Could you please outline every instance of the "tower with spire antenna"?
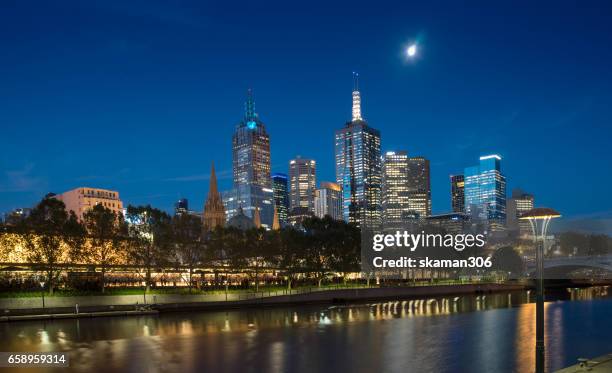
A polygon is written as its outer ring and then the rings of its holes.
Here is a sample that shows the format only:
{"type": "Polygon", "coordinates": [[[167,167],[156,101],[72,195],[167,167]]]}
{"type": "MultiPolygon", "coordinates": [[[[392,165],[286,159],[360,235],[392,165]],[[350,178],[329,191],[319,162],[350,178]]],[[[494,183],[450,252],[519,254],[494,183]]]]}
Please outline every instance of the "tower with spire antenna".
{"type": "Polygon", "coordinates": [[[352,104],[352,121],[358,121],[362,120],[361,111],[361,100],[358,83],[359,75],[357,72],[353,72],[353,81],[352,104]]]}
{"type": "Polygon", "coordinates": [[[233,179],[233,189],[223,193],[223,201],[228,220],[238,214],[238,209],[242,208],[244,215],[254,220],[256,212],[260,215],[261,226],[269,229],[272,225],[273,220],[274,200],[270,170],[271,166],[270,153],[270,139],[265,126],[256,112],[253,91],[249,88],[244,106],[245,110],[243,118],[236,127],[232,139],[233,179]]]}
{"type": "Polygon", "coordinates": [[[221,196],[218,190],[217,181],[214,165],[214,163],[211,163],[211,172],[209,186],[208,196],[205,203],[203,211],[203,225],[205,230],[210,231],[219,226],[224,227],[226,219],[225,210],[221,196]]]}
{"type": "Polygon", "coordinates": [[[352,105],[352,116],[351,121],[346,123],[344,127],[335,132],[335,152],[336,174],[337,183],[342,187],[342,214],[345,221],[354,223],[361,227],[365,226],[375,228],[380,225],[381,217],[380,205],[381,199],[382,174],[380,132],[370,126],[363,118],[361,110],[361,96],[359,88],[359,74],[354,71],[353,76],[352,105]]]}

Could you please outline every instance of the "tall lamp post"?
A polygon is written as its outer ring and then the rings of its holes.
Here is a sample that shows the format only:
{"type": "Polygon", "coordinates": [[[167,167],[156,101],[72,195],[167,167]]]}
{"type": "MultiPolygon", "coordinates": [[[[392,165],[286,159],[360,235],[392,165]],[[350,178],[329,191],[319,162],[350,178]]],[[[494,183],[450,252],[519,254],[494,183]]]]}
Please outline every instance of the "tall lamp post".
{"type": "Polygon", "coordinates": [[[536,344],[535,348],[536,360],[536,373],[544,373],[545,352],[544,337],[544,299],[543,276],[543,265],[544,243],[550,221],[554,218],[559,218],[561,215],[555,210],[548,208],[534,208],[523,214],[519,219],[524,220],[528,220],[531,224],[534,241],[536,245],[536,344]]]}

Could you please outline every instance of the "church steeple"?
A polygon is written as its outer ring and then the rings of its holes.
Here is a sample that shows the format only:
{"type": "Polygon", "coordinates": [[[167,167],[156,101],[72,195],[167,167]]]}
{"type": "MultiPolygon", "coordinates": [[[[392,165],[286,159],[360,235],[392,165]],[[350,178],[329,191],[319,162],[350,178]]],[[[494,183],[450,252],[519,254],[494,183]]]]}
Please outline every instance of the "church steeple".
{"type": "Polygon", "coordinates": [[[260,209],[256,206],[253,213],[253,222],[256,228],[261,228],[261,220],[259,210],[260,209]]]}
{"type": "Polygon", "coordinates": [[[211,163],[211,171],[208,196],[204,206],[203,217],[203,225],[206,230],[213,230],[216,226],[225,226],[225,210],[220,193],[218,191],[217,180],[214,165],[214,163],[211,163]]]}
{"type": "Polygon", "coordinates": [[[272,230],[278,230],[280,229],[280,225],[278,213],[276,207],[274,209],[273,221],[272,226],[272,230]]]}

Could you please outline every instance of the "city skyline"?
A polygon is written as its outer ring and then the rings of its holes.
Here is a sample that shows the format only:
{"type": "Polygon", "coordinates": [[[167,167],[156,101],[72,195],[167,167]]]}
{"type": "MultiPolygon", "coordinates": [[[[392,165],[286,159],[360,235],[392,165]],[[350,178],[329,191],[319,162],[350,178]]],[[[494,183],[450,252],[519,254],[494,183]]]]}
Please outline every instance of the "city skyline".
{"type": "MultiPolygon", "coordinates": [[[[220,190],[231,189],[231,136],[247,89],[252,87],[271,139],[271,172],[288,173],[287,162],[297,154],[316,160],[319,180],[334,180],[333,131],[350,118],[350,71],[360,71],[365,118],[381,133],[381,152],[403,149],[430,159],[433,213],[451,212],[449,175],[459,173],[480,156],[493,153],[502,155],[509,190],[521,187],[536,196],[538,204],[555,206],[567,217],[597,213],[611,215],[612,202],[603,197],[612,176],[596,170],[610,169],[611,157],[603,152],[610,130],[609,92],[603,91],[610,73],[606,67],[612,55],[601,47],[608,24],[602,24],[594,8],[568,12],[568,5],[559,6],[541,26],[525,31],[505,32],[494,21],[499,18],[517,19],[518,10],[507,7],[487,11],[486,28],[495,30],[496,38],[460,21],[463,31],[456,34],[450,10],[436,14],[439,20],[432,22],[432,14],[414,4],[408,20],[388,14],[389,24],[385,29],[346,30],[325,43],[326,32],[341,30],[347,21],[330,15],[314,15],[323,25],[306,39],[299,31],[307,17],[283,14],[242,42],[231,32],[223,40],[250,51],[249,65],[233,62],[237,53],[201,36],[197,15],[187,17],[184,9],[171,9],[167,18],[130,19],[129,8],[107,9],[104,17],[85,14],[81,21],[57,14],[61,21],[51,24],[44,17],[44,4],[17,26],[9,15],[27,12],[17,4],[3,15],[3,26],[18,32],[28,27],[47,27],[54,31],[41,42],[25,31],[22,44],[6,41],[11,57],[0,63],[7,75],[0,97],[5,104],[0,115],[6,133],[1,144],[5,152],[0,165],[0,212],[33,205],[48,192],[62,192],[84,186],[119,191],[125,204],[149,204],[170,211],[178,198],[188,198],[192,206],[202,206],[206,197],[210,161],[215,161],[220,190]],[[404,43],[416,39],[422,44],[418,60],[408,64],[400,55],[404,43]],[[286,29],[287,36],[261,39],[281,23],[298,20],[298,26],[286,29]],[[562,30],[562,23],[586,18],[592,21],[579,32],[562,30]],[[179,56],[179,62],[169,60],[142,41],[148,40],[179,56]],[[108,18],[116,22],[123,34],[98,35],[108,18]],[[188,43],[203,42],[203,51],[171,43],[186,35],[188,43]],[[580,70],[565,57],[569,49],[590,71],[580,70]],[[531,157],[543,146],[545,151],[541,163],[547,167],[533,167],[531,157]],[[127,27],[132,21],[152,33],[146,38],[127,27]],[[503,41],[506,49],[490,53],[479,63],[485,52],[503,41]],[[526,59],[524,51],[535,53],[535,47],[547,55],[526,59]],[[585,196],[579,202],[566,198],[569,191],[585,196]],[[306,126],[310,129],[296,137],[296,129],[306,126]],[[73,29],[83,30],[80,37],[70,36],[73,29]],[[45,85],[37,77],[37,72],[46,74],[45,85]],[[574,152],[554,152],[555,148],[569,148],[574,152]],[[558,75],[573,76],[559,84],[558,75]],[[85,49],[78,53],[69,48],[80,45],[85,49]],[[65,46],[59,54],[53,53],[56,45],[65,46]],[[160,23],[168,27],[164,32],[156,31],[160,23]],[[290,36],[301,45],[286,44],[290,36]],[[563,189],[555,182],[563,175],[563,189]],[[332,46],[342,46],[338,51],[326,50],[332,46]],[[530,93],[522,89],[530,81],[530,93]]],[[[345,9],[354,16],[365,15],[368,9],[345,9]]],[[[535,18],[538,12],[527,8],[526,17],[535,18]]],[[[264,18],[265,9],[253,10],[264,18]]],[[[213,9],[223,15],[228,9],[213,9]]]]}

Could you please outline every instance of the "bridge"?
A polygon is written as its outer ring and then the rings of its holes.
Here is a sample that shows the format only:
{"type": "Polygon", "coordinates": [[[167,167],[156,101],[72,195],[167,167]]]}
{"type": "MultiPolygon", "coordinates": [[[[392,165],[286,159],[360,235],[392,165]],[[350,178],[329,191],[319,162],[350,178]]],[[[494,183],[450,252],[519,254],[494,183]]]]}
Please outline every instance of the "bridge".
{"type": "MultiPolygon", "coordinates": [[[[554,257],[544,258],[544,278],[561,278],[573,271],[582,269],[589,270],[593,270],[603,274],[607,273],[607,278],[612,278],[612,254],[605,254],[607,255],[591,256],[554,257]]],[[[526,265],[527,273],[532,274],[535,272],[535,260],[529,260],[526,265]]]]}

